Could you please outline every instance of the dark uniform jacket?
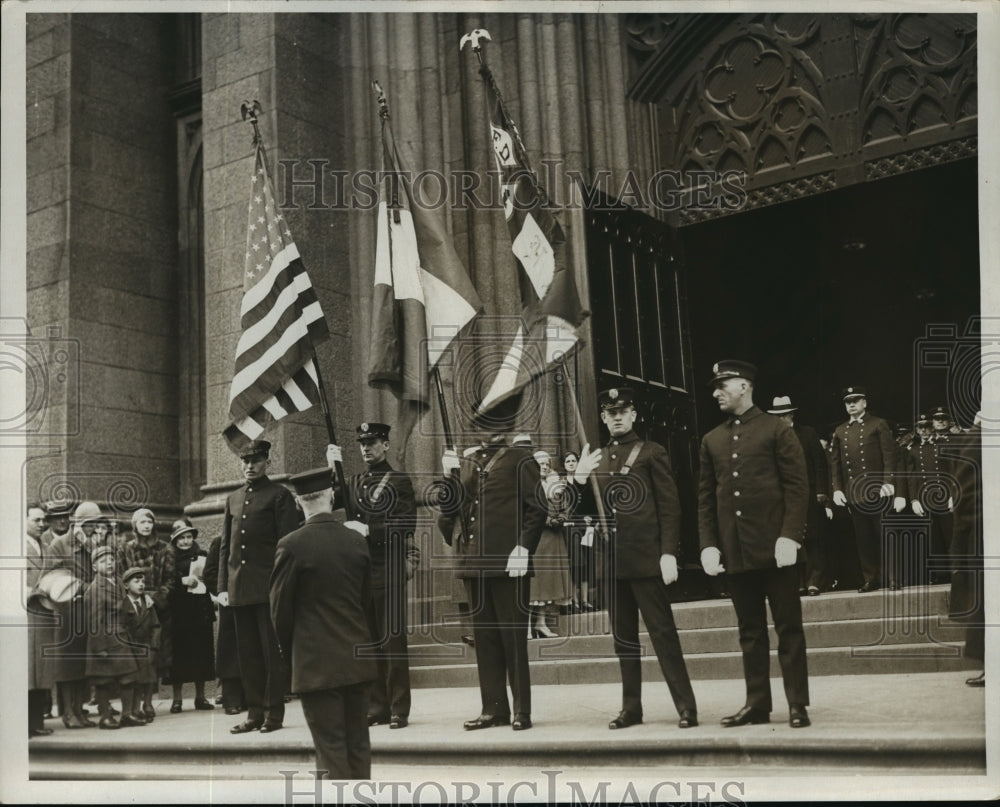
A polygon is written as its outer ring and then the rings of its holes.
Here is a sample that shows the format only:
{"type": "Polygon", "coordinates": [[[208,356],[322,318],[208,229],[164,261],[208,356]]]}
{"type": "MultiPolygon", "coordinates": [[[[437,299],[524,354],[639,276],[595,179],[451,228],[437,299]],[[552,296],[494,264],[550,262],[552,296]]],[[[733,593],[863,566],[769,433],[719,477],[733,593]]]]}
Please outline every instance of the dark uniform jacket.
{"type": "Polygon", "coordinates": [[[792,428],[778,417],[766,414],[756,406],[739,416],[731,417],[703,437],[700,450],[699,531],[701,548],[718,547],[727,573],[735,573],[775,567],[774,549],[777,538],[786,537],[802,543],[808,506],[809,486],[804,452],[792,428]]]}
{"type": "Polygon", "coordinates": [[[953,619],[974,623],[983,621],[984,595],[984,576],[982,566],[984,551],[983,518],[983,497],[982,430],[980,425],[975,425],[966,434],[953,436],[942,453],[942,463],[954,478],[956,485],[954,500],[954,534],[949,552],[957,560],[949,602],[949,614],[953,619]]]}
{"type": "Polygon", "coordinates": [[[832,487],[845,493],[849,504],[859,503],[877,498],[878,490],[882,484],[893,484],[896,467],[896,444],[889,426],[885,420],[866,413],[859,422],[845,422],[835,429],[831,444],[832,487]],[[869,492],[865,495],[866,487],[869,492]]]}
{"type": "Polygon", "coordinates": [[[375,666],[371,658],[364,658],[363,647],[372,645],[372,637],[364,605],[370,600],[371,565],[367,543],[357,532],[338,523],[332,514],[320,513],[308,519],[304,525],[279,541],[270,580],[270,610],[282,656],[292,665],[291,690],[297,693],[325,690],[375,680],[375,666]]]}
{"type": "MultiPolygon", "coordinates": [[[[384,590],[391,580],[398,587],[411,577],[419,564],[420,552],[414,541],[416,521],[416,505],[412,483],[407,473],[393,469],[386,460],[367,468],[365,473],[348,477],[346,481],[351,504],[347,511],[348,518],[366,524],[369,529],[367,538],[372,564],[372,590],[384,590]]],[[[338,489],[336,506],[340,506],[338,489]]]]}
{"type": "Polygon", "coordinates": [[[633,449],[640,441],[634,430],[621,437],[611,439],[603,449],[601,462],[594,471],[600,489],[606,516],[613,523],[612,539],[615,576],[619,579],[634,579],[660,576],[659,558],[664,554],[676,556],[679,548],[681,512],[677,488],[673,477],[668,453],[662,445],[646,440],[625,476],[623,470],[633,449]]]}
{"type": "MultiPolygon", "coordinates": [[[[912,443],[907,452],[906,477],[907,483],[903,491],[897,490],[897,495],[907,496],[908,501],[918,500],[926,512],[946,512],[948,496],[955,498],[956,490],[950,476],[946,471],[947,462],[941,458],[941,444],[927,439],[912,443]]],[[[945,447],[945,453],[956,453],[949,450],[945,447]]]]}
{"type": "MultiPolygon", "coordinates": [[[[547,514],[547,500],[540,484],[540,470],[530,448],[491,444],[462,459],[461,476],[462,489],[452,500],[452,506],[442,505],[439,527],[447,539],[451,536],[461,507],[464,511],[468,533],[457,539],[462,544],[456,552],[457,575],[462,578],[505,575],[509,556],[516,545],[524,546],[533,554],[539,543],[547,514]]],[[[529,563],[529,575],[534,574],[529,563]]]]}
{"type": "Polygon", "coordinates": [[[803,449],[805,457],[809,487],[809,500],[810,504],[816,503],[818,493],[828,497],[829,482],[829,464],[826,453],[815,430],[811,426],[795,424],[793,428],[803,449]]]}
{"type": "Polygon", "coordinates": [[[220,546],[218,592],[229,592],[229,606],[241,606],[268,602],[268,582],[273,565],[276,545],[280,538],[297,528],[302,519],[302,513],[297,508],[290,491],[264,476],[245,484],[228,496],[226,501],[220,546]]]}

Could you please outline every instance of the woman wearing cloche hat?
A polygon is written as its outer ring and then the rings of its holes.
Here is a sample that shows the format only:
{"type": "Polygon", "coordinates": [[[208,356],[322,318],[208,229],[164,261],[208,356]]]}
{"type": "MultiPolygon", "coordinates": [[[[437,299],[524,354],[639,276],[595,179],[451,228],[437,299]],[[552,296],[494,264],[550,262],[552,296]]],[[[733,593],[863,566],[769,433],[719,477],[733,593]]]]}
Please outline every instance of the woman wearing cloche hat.
{"type": "Polygon", "coordinates": [[[213,625],[215,615],[210,596],[202,579],[207,553],[197,544],[198,531],[187,517],[173,522],[170,538],[174,561],[174,576],[168,600],[172,621],[172,661],[168,677],[163,682],[172,684],[173,700],[170,711],[174,713],[182,711],[182,687],[184,683],[195,682],[194,709],[199,710],[213,710],[213,706],[205,697],[205,681],[215,678],[213,647],[213,625]]]}

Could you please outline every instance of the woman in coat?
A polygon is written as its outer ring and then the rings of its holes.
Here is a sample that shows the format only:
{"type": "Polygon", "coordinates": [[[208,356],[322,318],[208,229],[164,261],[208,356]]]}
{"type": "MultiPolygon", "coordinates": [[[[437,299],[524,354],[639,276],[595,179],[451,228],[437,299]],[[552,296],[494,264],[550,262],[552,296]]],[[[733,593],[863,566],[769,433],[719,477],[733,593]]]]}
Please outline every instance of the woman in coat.
{"type": "Polygon", "coordinates": [[[563,526],[569,514],[566,505],[569,499],[565,494],[565,484],[552,469],[550,455],[544,451],[536,451],[534,456],[539,465],[542,484],[547,502],[547,517],[538,546],[533,557],[534,575],[530,583],[530,603],[534,620],[529,630],[529,638],[545,637],[549,638],[559,636],[547,625],[547,614],[555,615],[556,607],[569,604],[571,597],[569,574],[569,561],[563,526]]]}
{"type": "Polygon", "coordinates": [[[196,543],[198,531],[186,517],[173,522],[170,540],[174,555],[174,579],[168,599],[173,631],[172,658],[169,675],[165,682],[171,684],[173,689],[173,701],[170,711],[176,713],[182,711],[182,688],[184,683],[195,682],[194,709],[199,710],[211,710],[215,707],[205,699],[205,681],[215,678],[213,639],[214,607],[203,579],[207,552],[196,543]]]}

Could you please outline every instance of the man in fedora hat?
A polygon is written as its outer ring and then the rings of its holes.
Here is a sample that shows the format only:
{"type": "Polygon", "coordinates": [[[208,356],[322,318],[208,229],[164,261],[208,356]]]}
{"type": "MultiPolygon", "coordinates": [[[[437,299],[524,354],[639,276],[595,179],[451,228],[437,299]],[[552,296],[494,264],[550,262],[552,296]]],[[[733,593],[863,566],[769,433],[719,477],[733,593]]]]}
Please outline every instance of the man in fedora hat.
{"type": "Polygon", "coordinates": [[[376,673],[372,658],[372,636],[366,605],[370,601],[371,565],[367,541],[355,531],[337,522],[333,515],[333,493],[329,468],[319,468],[293,475],[289,480],[306,519],[303,525],[278,541],[270,584],[270,613],[282,654],[291,666],[291,689],[298,694],[315,745],[317,776],[333,779],[369,779],[372,773],[368,723],[368,688],[376,673]]]}
{"type": "Polygon", "coordinates": [[[481,715],[462,724],[467,731],[510,725],[515,732],[532,728],[530,678],[527,649],[529,577],[533,574],[530,560],[540,540],[547,514],[538,465],[529,447],[507,445],[506,436],[513,431],[518,418],[521,395],[515,395],[490,410],[488,417],[480,419],[482,443],[461,457],[448,450],[442,459],[446,487],[456,487],[451,507],[443,507],[438,524],[450,547],[457,540],[456,556],[457,576],[465,582],[473,625],[481,699],[481,715]],[[513,721],[506,689],[509,682],[513,704],[513,721]],[[459,469],[461,481],[456,483],[451,470],[459,469]],[[455,536],[456,524],[464,525],[455,536]]]}
{"type": "Polygon", "coordinates": [[[779,417],[791,426],[802,447],[805,456],[809,487],[809,502],[804,539],[804,549],[806,558],[804,586],[809,596],[819,595],[825,583],[827,564],[827,548],[825,543],[824,508],[829,508],[829,466],[825,451],[817,433],[812,427],[794,422],[798,407],[793,406],[789,396],[775,396],[768,413],[779,417]]]}
{"type": "Polygon", "coordinates": [[[246,483],[226,498],[220,546],[218,597],[220,605],[232,608],[235,627],[241,680],[248,711],[247,719],[230,729],[231,733],[240,734],[259,730],[265,733],[283,728],[284,698],[288,689],[288,669],[279,652],[268,607],[268,584],[278,540],[299,526],[300,514],[288,489],[268,478],[270,443],[265,440],[253,440],[240,454],[241,466],[246,483]]]}
{"type": "Polygon", "coordinates": [[[610,530],[612,586],[608,601],[615,651],[619,660],[622,684],[622,703],[620,713],[608,723],[611,730],[626,728],[643,722],[641,656],[638,621],[640,612],[678,715],[680,729],[698,726],[697,707],[671,608],[669,586],[678,579],[681,508],[668,453],[659,443],[641,440],[633,429],[638,417],[632,388],[623,387],[606,390],[598,394],[602,421],[609,431],[608,444],[591,452],[588,445],[581,452],[573,480],[582,485],[593,469],[608,515],[615,518],[610,530]],[[623,482],[634,487],[630,495],[636,506],[615,510],[614,489],[623,482]]]}
{"type": "Polygon", "coordinates": [[[39,540],[44,547],[49,547],[54,539],[68,533],[70,526],[70,518],[75,506],[72,502],[52,500],[43,505],[45,520],[45,528],[39,540]]]}
{"type": "Polygon", "coordinates": [[[770,660],[766,602],[769,606],[778,638],[778,654],[792,729],[810,725],[806,644],[802,621],[797,562],[804,535],[809,499],[809,485],[804,451],[792,428],[778,417],[763,413],[752,401],[757,367],[745,361],[725,360],[713,365],[713,396],[727,419],[704,436],[700,448],[699,527],[702,566],[709,576],[727,572],[729,590],[737,616],[746,685],[745,707],[721,721],[726,728],[771,721],[770,660]]]}
{"type": "MultiPolygon", "coordinates": [[[[407,599],[406,586],[419,564],[420,552],[414,541],[416,506],[412,483],[408,474],[393,468],[388,461],[390,425],[377,422],[363,422],[357,428],[357,440],[366,471],[345,479],[349,500],[345,508],[349,519],[364,525],[372,563],[371,600],[373,624],[377,646],[377,676],[370,692],[368,725],[388,724],[393,730],[407,726],[411,702],[408,660],[406,611],[407,599]]],[[[342,460],[340,446],[330,445],[327,450],[329,467],[342,460]]]]}
{"type": "Polygon", "coordinates": [[[895,502],[896,445],[887,421],[867,413],[867,395],[865,387],[854,385],[844,389],[841,394],[849,419],[835,429],[831,443],[831,472],[834,504],[850,508],[864,581],[858,592],[864,593],[877,590],[882,584],[882,513],[887,507],[886,502],[900,510],[905,506],[905,498],[895,502]]]}

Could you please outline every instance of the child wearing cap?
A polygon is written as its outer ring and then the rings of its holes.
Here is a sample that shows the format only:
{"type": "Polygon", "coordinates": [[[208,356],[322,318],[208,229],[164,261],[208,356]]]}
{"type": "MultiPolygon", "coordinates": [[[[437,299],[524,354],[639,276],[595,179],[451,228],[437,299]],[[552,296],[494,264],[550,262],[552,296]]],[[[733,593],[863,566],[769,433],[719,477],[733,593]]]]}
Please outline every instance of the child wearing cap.
{"type": "Polygon", "coordinates": [[[126,595],[120,601],[120,612],[125,635],[131,647],[136,665],[136,671],[122,682],[122,725],[144,725],[154,719],[144,711],[140,711],[141,704],[151,704],[153,691],[157,688],[157,654],[160,642],[160,624],[153,598],[145,593],[145,569],[134,567],[127,570],[122,577],[126,595]],[[131,718],[127,723],[126,716],[131,718]]]}
{"type": "Polygon", "coordinates": [[[104,546],[96,549],[92,556],[94,578],[86,590],[83,603],[88,625],[86,674],[95,689],[100,718],[98,726],[102,729],[116,729],[126,723],[129,714],[126,707],[120,724],[114,717],[110,702],[117,688],[122,686],[124,707],[126,699],[122,682],[135,673],[137,667],[134,655],[124,632],[120,616],[121,592],[115,572],[115,554],[112,548],[104,546]]]}

